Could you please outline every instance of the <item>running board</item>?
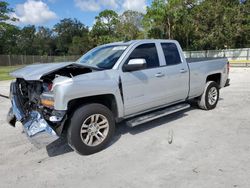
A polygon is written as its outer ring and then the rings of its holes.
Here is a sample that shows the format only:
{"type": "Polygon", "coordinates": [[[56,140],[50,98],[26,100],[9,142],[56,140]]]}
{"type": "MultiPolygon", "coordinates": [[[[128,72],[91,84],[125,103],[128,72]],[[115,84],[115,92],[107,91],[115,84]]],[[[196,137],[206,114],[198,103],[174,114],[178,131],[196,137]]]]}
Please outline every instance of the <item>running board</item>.
{"type": "Polygon", "coordinates": [[[129,120],[127,120],[127,125],[130,127],[134,127],[141,124],[154,120],[167,115],[183,110],[184,110],[190,107],[190,105],[186,103],[183,103],[179,104],[161,109],[160,110],[149,113],[139,116],[136,117],[129,120]]]}

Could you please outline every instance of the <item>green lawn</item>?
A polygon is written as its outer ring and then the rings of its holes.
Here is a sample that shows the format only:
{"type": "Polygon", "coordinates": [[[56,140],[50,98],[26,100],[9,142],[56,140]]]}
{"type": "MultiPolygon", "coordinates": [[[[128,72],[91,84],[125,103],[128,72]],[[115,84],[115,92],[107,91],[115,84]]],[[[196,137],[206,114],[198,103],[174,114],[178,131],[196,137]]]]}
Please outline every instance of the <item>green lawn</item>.
{"type": "Polygon", "coordinates": [[[13,78],[9,76],[9,73],[17,69],[23,67],[21,66],[0,66],[0,81],[5,80],[10,80],[13,78]]]}

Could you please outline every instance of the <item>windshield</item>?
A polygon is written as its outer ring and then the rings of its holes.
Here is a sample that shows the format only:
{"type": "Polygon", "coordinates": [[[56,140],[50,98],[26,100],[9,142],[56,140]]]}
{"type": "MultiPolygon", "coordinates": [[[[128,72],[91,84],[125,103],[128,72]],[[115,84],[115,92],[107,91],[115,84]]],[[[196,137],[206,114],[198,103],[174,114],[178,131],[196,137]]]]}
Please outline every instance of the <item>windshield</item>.
{"type": "Polygon", "coordinates": [[[77,62],[87,66],[93,66],[95,67],[107,69],[111,69],[115,64],[122,54],[126,49],[129,46],[119,45],[112,45],[108,46],[104,46],[95,48],[84,55],[80,58],[77,62]]]}

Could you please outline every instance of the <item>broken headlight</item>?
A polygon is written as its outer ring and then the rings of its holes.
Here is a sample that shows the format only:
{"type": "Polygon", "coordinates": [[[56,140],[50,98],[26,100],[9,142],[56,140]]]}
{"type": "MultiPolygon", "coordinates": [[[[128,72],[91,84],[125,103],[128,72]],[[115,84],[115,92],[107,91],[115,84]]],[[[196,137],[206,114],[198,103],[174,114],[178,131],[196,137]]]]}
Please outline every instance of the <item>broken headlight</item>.
{"type": "Polygon", "coordinates": [[[49,92],[47,92],[43,93],[40,97],[41,101],[41,105],[42,105],[49,108],[53,108],[54,106],[54,97],[53,93],[49,92]]]}

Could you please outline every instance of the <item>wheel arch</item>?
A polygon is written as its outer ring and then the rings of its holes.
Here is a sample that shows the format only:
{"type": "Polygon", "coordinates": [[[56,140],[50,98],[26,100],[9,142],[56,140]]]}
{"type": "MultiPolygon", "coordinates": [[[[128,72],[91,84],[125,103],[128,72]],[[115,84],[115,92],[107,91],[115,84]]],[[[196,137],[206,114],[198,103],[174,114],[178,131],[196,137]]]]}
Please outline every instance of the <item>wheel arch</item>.
{"type": "Polygon", "coordinates": [[[103,95],[99,95],[84,97],[76,98],[69,101],[67,105],[67,117],[63,123],[61,128],[63,133],[64,132],[67,131],[68,128],[71,122],[70,121],[71,118],[74,112],[79,108],[85,104],[97,103],[105,106],[113,113],[114,117],[115,120],[117,121],[121,120],[119,118],[119,111],[117,102],[115,96],[112,94],[101,94],[103,95]]]}
{"type": "Polygon", "coordinates": [[[85,104],[94,103],[98,103],[103,105],[110,109],[116,119],[119,115],[118,108],[116,99],[114,95],[112,94],[104,94],[102,95],[98,95],[85,97],[77,98],[73,99],[68,102],[67,108],[68,110],[68,114],[69,114],[73,113],[76,109],[85,104]]]}
{"type": "Polygon", "coordinates": [[[213,73],[215,74],[208,75],[206,79],[206,83],[210,81],[213,81],[217,83],[220,88],[221,84],[221,73],[213,73]]]}

